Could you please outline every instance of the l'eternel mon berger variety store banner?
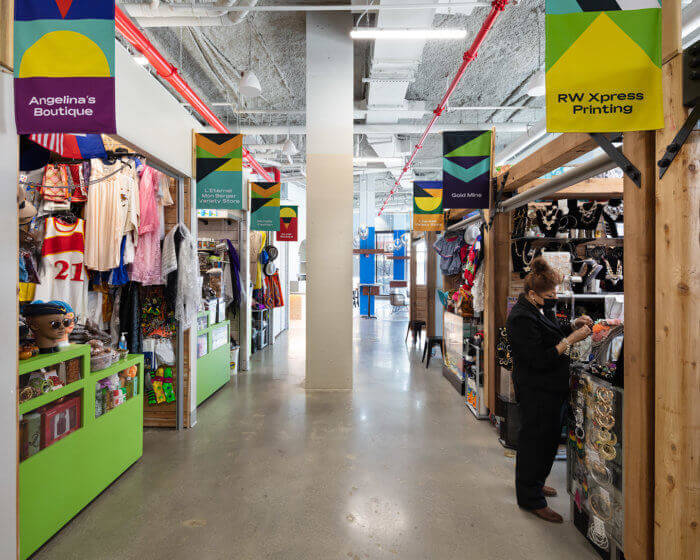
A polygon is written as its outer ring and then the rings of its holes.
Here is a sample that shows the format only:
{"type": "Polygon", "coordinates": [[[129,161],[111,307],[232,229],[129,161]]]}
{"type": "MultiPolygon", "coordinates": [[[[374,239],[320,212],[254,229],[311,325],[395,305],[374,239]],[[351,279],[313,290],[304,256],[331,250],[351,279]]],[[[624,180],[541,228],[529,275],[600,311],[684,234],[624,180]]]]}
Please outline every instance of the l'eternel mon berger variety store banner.
{"type": "Polygon", "coordinates": [[[661,12],[659,0],[546,0],[546,103],[548,132],[615,132],[658,129],[664,126],[663,111],[661,57],[661,12]]]}

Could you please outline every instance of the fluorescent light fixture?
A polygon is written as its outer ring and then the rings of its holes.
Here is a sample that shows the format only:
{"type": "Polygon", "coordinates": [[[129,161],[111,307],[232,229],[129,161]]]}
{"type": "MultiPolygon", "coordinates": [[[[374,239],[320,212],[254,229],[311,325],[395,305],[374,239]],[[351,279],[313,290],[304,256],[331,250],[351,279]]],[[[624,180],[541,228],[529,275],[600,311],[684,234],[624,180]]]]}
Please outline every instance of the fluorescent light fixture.
{"type": "Polygon", "coordinates": [[[393,29],[371,28],[359,28],[354,29],[350,32],[351,38],[357,40],[386,39],[400,40],[415,39],[420,39],[427,40],[431,39],[440,40],[455,40],[464,39],[468,33],[463,29],[393,29]]]}
{"type": "Polygon", "coordinates": [[[139,54],[138,54],[133,57],[135,62],[141,66],[145,66],[149,64],[149,61],[147,57],[143,55],[139,54]]]}
{"type": "Polygon", "coordinates": [[[541,97],[546,94],[545,79],[545,74],[543,70],[539,69],[533,75],[529,81],[527,87],[527,92],[528,96],[533,97],[541,97]]]}

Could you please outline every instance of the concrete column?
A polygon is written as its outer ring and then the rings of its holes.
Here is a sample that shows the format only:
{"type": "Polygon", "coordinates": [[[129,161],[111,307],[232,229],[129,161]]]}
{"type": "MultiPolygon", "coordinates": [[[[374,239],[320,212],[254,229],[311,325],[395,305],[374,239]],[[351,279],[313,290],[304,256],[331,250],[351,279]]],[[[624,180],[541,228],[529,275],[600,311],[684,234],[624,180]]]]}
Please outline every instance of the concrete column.
{"type": "Polygon", "coordinates": [[[307,271],[306,390],[350,390],[352,386],[353,360],[352,351],[352,255],[353,160],[353,48],[349,33],[352,27],[352,14],[309,13],[306,20],[307,65],[306,96],[307,118],[307,271]]]}
{"type": "Polygon", "coordinates": [[[16,505],[18,432],[16,385],[18,332],[17,322],[18,244],[18,222],[16,192],[18,173],[18,140],[14,122],[12,80],[11,74],[0,74],[0,155],[0,180],[3,187],[0,191],[0,207],[2,214],[0,221],[0,233],[4,242],[0,246],[0,260],[3,264],[4,272],[0,277],[0,351],[4,357],[5,370],[0,377],[0,447],[3,451],[0,455],[0,502],[3,506],[0,510],[0,540],[3,558],[15,558],[17,554],[17,528],[16,505]]]}

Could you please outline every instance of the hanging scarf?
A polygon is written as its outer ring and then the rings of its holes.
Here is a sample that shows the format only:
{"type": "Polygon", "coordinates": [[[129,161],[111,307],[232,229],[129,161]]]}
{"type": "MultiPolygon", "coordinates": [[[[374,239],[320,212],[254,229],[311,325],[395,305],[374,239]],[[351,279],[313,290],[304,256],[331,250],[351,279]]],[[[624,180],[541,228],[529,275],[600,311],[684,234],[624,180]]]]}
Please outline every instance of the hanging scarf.
{"type": "Polygon", "coordinates": [[[240,263],[239,256],[236,249],[230,240],[226,239],[230,265],[230,271],[232,283],[233,300],[231,306],[234,316],[237,314],[241,304],[241,299],[242,289],[240,277],[240,263]]]}

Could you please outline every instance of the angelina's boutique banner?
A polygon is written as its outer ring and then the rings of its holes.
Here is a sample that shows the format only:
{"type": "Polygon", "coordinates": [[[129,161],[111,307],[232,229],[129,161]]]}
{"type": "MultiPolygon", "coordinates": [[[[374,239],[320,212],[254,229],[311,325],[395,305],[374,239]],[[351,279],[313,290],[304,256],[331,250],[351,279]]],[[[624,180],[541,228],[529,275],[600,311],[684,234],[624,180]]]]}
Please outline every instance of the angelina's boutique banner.
{"type": "Polygon", "coordinates": [[[204,133],[206,134],[195,134],[196,158],[196,205],[197,209],[226,210],[243,210],[242,135],[238,134],[204,133]]]}
{"type": "Polygon", "coordinates": [[[270,182],[250,182],[251,196],[251,208],[250,229],[258,231],[280,231],[280,197],[281,187],[280,183],[270,182]]]}
{"type": "Polygon", "coordinates": [[[298,206],[280,206],[280,228],[276,235],[277,241],[283,241],[294,242],[298,240],[298,206]]]}
{"type": "Polygon", "coordinates": [[[14,73],[15,112],[18,134],[42,133],[116,133],[114,76],[115,60],[115,0],[15,0],[14,17],[14,73]]]}
{"type": "Polygon", "coordinates": [[[441,181],[414,181],[413,203],[413,231],[442,231],[444,228],[444,220],[442,200],[443,196],[443,187],[441,181]]]}
{"type": "Polygon", "coordinates": [[[548,132],[610,132],[663,129],[661,51],[661,12],[659,0],[546,0],[546,112],[548,132]]]}
{"type": "Polygon", "coordinates": [[[476,209],[489,208],[492,144],[492,131],[443,132],[443,208],[448,209],[476,209]]]}

